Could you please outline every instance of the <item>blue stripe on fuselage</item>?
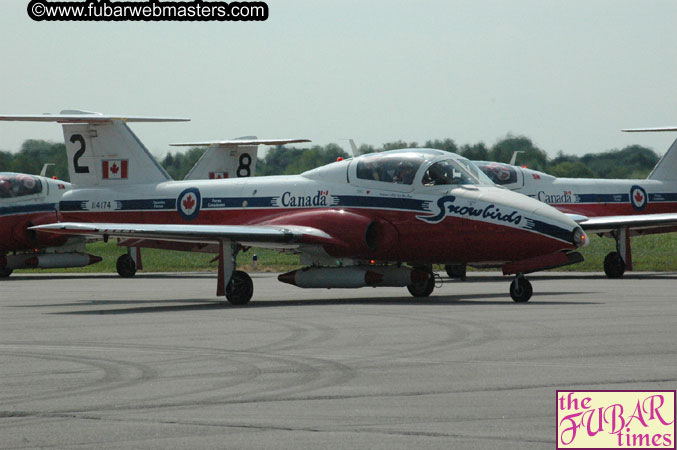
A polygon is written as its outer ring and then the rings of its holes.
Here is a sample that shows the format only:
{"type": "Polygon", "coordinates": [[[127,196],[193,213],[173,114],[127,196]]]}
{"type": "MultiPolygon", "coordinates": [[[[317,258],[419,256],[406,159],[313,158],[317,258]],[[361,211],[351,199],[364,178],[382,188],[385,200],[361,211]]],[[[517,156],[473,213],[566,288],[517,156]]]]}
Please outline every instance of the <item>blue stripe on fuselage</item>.
{"type": "Polygon", "coordinates": [[[275,206],[274,201],[275,197],[206,197],[202,199],[202,209],[209,209],[234,208],[241,208],[245,206],[245,201],[248,208],[262,207],[262,208],[275,206]]]}
{"type": "Polygon", "coordinates": [[[574,194],[574,197],[578,199],[577,203],[628,203],[630,200],[629,194],[574,194]]]}
{"type": "Polygon", "coordinates": [[[0,207],[0,216],[31,213],[36,212],[56,212],[56,203],[40,203],[42,204],[22,205],[4,207],[0,207]]]}
{"type": "Polygon", "coordinates": [[[544,222],[526,217],[526,224],[524,228],[543,234],[550,236],[563,241],[569,242],[573,242],[573,231],[566,229],[544,222]]]}
{"type": "Polygon", "coordinates": [[[392,209],[427,212],[427,207],[431,202],[427,200],[423,200],[408,198],[391,198],[363,196],[345,195],[332,195],[333,198],[331,206],[358,207],[365,208],[373,208],[392,209]]]}
{"type": "MultiPolygon", "coordinates": [[[[549,203],[554,205],[600,203],[598,204],[609,203],[630,203],[630,198],[629,194],[594,194],[570,194],[576,201],[568,202],[561,202],[549,203]]],[[[677,193],[648,193],[648,199],[649,203],[654,202],[677,202],[677,193]]],[[[530,194],[529,197],[539,199],[539,194],[530,194]]],[[[546,194],[549,195],[556,195],[554,194],[546,194]]],[[[558,193],[557,195],[562,195],[558,193]]]]}

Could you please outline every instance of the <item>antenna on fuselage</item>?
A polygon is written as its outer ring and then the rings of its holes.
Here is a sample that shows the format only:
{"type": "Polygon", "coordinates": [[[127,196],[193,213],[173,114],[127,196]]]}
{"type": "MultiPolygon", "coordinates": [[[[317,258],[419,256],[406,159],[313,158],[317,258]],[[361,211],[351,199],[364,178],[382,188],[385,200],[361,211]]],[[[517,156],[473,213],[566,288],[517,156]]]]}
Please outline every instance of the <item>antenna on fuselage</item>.
{"type": "Polygon", "coordinates": [[[341,138],[338,140],[348,140],[349,144],[350,144],[351,154],[353,158],[359,155],[359,151],[357,146],[352,138],[341,138]]]}
{"type": "Polygon", "coordinates": [[[49,166],[55,166],[55,164],[53,163],[45,163],[43,166],[39,175],[43,177],[45,177],[49,166]]]}
{"type": "Polygon", "coordinates": [[[518,154],[520,153],[524,153],[526,151],[514,151],[512,155],[511,159],[509,163],[511,165],[515,165],[516,163],[516,159],[518,154]]]}

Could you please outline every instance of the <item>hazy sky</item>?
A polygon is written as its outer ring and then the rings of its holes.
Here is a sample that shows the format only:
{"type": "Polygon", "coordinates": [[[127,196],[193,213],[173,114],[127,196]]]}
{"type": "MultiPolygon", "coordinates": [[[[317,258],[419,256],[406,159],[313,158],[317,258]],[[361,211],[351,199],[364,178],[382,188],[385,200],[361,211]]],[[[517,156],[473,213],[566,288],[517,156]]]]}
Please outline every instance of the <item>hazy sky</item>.
{"type": "MultiPolygon", "coordinates": [[[[553,157],[559,150],[580,155],[640,143],[663,153],[676,136],[667,132],[655,135],[620,133],[623,127],[677,125],[677,42],[675,35],[677,4],[674,0],[630,1],[617,0],[365,1],[271,0],[269,20],[262,22],[165,23],[33,22],[26,13],[27,0],[0,1],[0,113],[30,114],[75,109],[134,115],[188,116],[192,122],[173,124],[132,124],[132,128],[155,154],[164,156],[170,142],[219,139],[254,134],[262,138],[306,137],[321,145],[334,142],[348,148],[342,137],[376,145],[399,139],[421,143],[430,138],[452,138],[459,144],[484,142],[489,146],[508,134],[526,135],[553,157]]],[[[16,151],[27,137],[62,141],[60,126],[53,124],[0,123],[0,149],[16,151]]]]}

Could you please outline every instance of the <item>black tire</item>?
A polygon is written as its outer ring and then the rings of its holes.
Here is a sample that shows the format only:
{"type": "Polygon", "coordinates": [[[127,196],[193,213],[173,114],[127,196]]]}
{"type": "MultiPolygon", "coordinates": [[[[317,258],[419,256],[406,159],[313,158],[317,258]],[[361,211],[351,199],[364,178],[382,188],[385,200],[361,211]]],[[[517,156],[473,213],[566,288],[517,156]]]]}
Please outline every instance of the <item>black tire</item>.
{"type": "Polygon", "coordinates": [[[117,260],[116,265],[116,269],[120,277],[127,278],[135,277],[134,276],[137,270],[136,264],[132,258],[129,254],[122,254],[117,260]]]}
{"type": "Polygon", "coordinates": [[[435,287],[435,278],[433,273],[429,273],[429,275],[426,281],[419,283],[407,285],[407,288],[411,295],[418,298],[423,297],[428,297],[433,291],[435,287]]]}
{"type": "Polygon", "coordinates": [[[3,268],[4,269],[0,269],[0,278],[7,278],[13,273],[13,269],[3,268]]]}
{"type": "Polygon", "coordinates": [[[605,257],[604,262],[604,270],[607,277],[614,279],[622,278],[625,271],[626,267],[625,263],[617,252],[611,252],[605,257]]]}
{"type": "Polygon", "coordinates": [[[460,279],[462,281],[466,281],[466,270],[467,268],[465,264],[449,264],[444,266],[447,274],[450,278],[456,279],[460,279]]]}
{"type": "Polygon", "coordinates": [[[226,297],[229,303],[238,306],[245,305],[249,303],[253,295],[253,283],[249,275],[245,272],[237,270],[233,272],[231,279],[226,287],[226,297]]]}
{"type": "Polygon", "coordinates": [[[516,277],[513,281],[510,286],[510,294],[512,299],[516,302],[521,303],[528,302],[532,296],[533,290],[531,283],[525,278],[521,277],[516,277]]]}

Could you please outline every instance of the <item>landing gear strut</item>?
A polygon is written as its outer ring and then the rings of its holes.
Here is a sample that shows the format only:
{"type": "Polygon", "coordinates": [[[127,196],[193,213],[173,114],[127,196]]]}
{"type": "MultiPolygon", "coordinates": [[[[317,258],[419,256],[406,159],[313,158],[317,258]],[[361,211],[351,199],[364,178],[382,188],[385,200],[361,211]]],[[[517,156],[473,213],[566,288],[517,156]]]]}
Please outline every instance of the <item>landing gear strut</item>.
{"type": "Polygon", "coordinates": [[[627,228],[622,228],[611,233],[615,239],[617,252],[611,252],[605,257],[604,264],[604,269],[605,273],[609,278],[616,279],[623,277],[625,270],[632,270],[632,258],[630,236],[627,228]]]}
{"type": "Polygon", "coordinates": [[[513,281],[510,286],[510,295],[514,301],[520,303],[524,302],[528,302],[532,295],[533,291],[531,283],[525,278],[523,274],[518,274],[513,281]]]}
{"type": "Polygon", "coordinates": [[[126,278],[130,278],[134,276],[137,270],[136,264],[132,258],[129,254],[123,254],[117,259],[116,266],[117,271],[120,277],[126,278]]]}

